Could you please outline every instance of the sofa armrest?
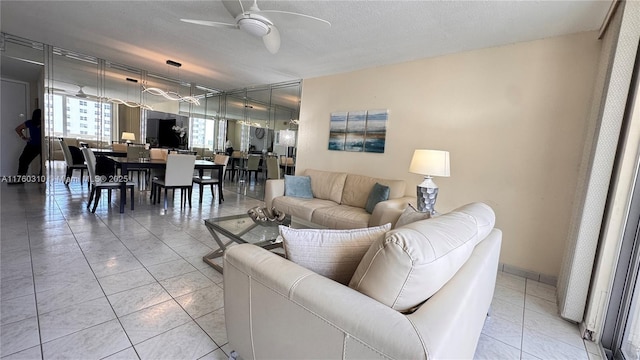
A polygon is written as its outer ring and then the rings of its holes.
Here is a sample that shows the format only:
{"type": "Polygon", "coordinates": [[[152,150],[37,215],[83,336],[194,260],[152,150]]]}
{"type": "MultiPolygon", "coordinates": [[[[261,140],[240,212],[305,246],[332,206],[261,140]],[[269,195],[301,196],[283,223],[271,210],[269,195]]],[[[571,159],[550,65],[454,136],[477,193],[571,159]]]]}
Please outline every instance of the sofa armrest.
{"type": "Polygon", "coordinates": [[[284,179],[270,179],[266,181],[265,188],[265,194],[264,201],[267,209],[272,209],[272,202],[274,198],[285,195],[284,179]]]}
{"type": "Polygon", "coordinates": [[[404,197],[400,198],[392,199],[380,202],[376,205],[369,220],[369,227],[383,225],[387,223],[391,223],[393,229],[398,219],[410,202],[415,200],[415,197],[404,197]]]}
{"type": "Polygon", "coordinates": [[[502,237],[502,231],[494,228],[475,248],[470,258],[458,271],[453,278],[416,311],[408,316],[425,341],[425,345],[429,350],[430,358],[472,359],[476,349],[477,343],[484,325],[494,294],[502,237]],[[464,322],[464,326],[459,325],[464,322]]]}
{"type": "Polygon", "coordinates": [[[342,359],[363,358],[381,358],[416,359],[427,358],[426,350],[411,321],[404,315],[350,288],[315,273],[266,250],[251,244],[240,244],[226,250],[224,260],[224,282],[225,314],[227,333],[231,349],[236,350],[243,359],[279,358],[338,358],[342,359]]]}

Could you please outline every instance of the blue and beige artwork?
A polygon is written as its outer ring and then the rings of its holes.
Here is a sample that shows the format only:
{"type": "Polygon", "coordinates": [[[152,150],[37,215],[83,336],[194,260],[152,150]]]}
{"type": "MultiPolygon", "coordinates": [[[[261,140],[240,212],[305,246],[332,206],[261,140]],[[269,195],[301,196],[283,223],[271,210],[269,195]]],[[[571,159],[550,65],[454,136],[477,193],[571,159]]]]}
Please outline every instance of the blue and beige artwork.
{"type": "Polygon", "coordinates": [[[328,150],[345,150],[345,142],[347,119],[348,112],[337,112],[331,114],[330,119],[330,132],[328,150]]]}
{"type": "Polygon", "coordinates": [[[329,150],[336,150],[360,152],[384,153],[386,138],[386,124],[388,117],[388,110],[370,110],[368,111],[336,112],[331,114],[330,123],[329,150]]]}
{"type": "Polygon", "coordinates": [[[364,152],[384,153],[386,138],[386,127],[388,116],[388,110],[371,110],[367,112],[366,125],[364,144],[364,152]]]}

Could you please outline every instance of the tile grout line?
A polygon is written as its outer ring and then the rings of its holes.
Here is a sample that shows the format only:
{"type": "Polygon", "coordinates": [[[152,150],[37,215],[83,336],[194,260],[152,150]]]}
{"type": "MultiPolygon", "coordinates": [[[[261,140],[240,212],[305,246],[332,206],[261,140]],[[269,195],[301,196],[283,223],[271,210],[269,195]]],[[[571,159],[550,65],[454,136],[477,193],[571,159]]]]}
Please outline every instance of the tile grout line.
{"type": "MultiPolygon", "coordinates": [[[[38,339],[40,351],[41,359],[44,359],[44,351],[42,339],[42,329],[40,323],[40,317],[38,309],[38,298],[36,289],[35,268],[34,270],[32,251],[31,238],[29,226],[29,219],[26,215],[26,207],[25,209],[25,216],[27,232],[27,238],[29,245],[29,261],[31,266],[33,286],[33,298],[34,296],[36,322],[38,327],[38,339]]],[[[22,349],[16,353],[18,353],[28,349],[22,349]]]]}

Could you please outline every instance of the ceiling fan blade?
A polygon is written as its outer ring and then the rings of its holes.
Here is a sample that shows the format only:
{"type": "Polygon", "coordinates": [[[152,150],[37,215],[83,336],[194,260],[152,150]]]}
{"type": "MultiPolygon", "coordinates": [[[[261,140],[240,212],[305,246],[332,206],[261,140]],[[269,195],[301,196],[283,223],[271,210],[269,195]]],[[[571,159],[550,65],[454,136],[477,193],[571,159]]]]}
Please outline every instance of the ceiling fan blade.
{"type": "Polygon", "coordinates": [[[292,12],[275,10],[261,10],[259,11],[250,11],[247,13],[253,13],[267,17],[274,23],[282,24],[286,23],[288,27],[302,27],[306,28],[310,27],[320,29],[327,29],[331,27],[331,23],[329,21],[316,17],[304,14],[292,12]]]}
{"type": "Polygon", "coordinates": [[[244,13],[244,9],[242,4],[240,0],[222,0],[222,2],[224,6],[230,14],[231,15],[235,18],[239,15],[244,13]]]}
{"type": "Polygon", "coordinates": [[[280,38],[280,34],[277,28],[273,24],[270,27],[270,32],[262,38],[266,48],[272,54],[276,54],[279,50],[281,42],[280,38]]]}
{"type": "Polygon", "coordinates": [[[183,22],[200,25],[206,26],[217,27],[228,28],[232,28],[237,29],[239,25],[235,24],[232,24],[219,22],[203,20],[185,19],[179,19],[183,22]]]}

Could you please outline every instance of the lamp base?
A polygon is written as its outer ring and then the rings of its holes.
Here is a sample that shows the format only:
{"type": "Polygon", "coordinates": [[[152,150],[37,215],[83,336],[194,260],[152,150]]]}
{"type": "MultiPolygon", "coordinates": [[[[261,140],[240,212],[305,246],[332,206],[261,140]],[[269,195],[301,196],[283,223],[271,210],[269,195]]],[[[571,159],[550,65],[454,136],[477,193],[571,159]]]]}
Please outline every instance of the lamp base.
{"type": "Polygon", "coordinates": [[[417,210],[421,212],[427,212],[433,215],[436,213],[435,209],[435,205],[439,189],[430,176],[427,176],[422,183],[417,186],[417,210]]]}

